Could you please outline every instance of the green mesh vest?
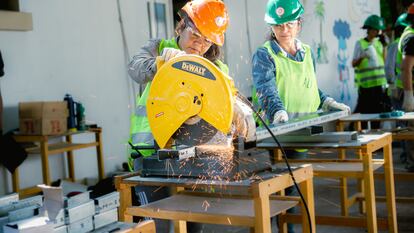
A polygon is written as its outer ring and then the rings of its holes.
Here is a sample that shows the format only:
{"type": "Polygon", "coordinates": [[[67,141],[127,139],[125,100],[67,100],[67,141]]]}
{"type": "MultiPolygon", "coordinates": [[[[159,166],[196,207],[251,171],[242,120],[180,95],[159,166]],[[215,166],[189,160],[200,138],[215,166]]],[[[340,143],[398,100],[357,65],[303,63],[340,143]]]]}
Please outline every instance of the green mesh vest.
{"type": "MultiPolygon", "coordinates": [[[[320,104],[320,98],[315,74],[310,50],[309,46],[302,44],[305,51],[305,56],[303,61],[295,61],[286,57],[280,52],[276,55],[271,47],[270,41],[268,41],[262,46],[266,48],[273,59],[276,67],[276,75],[275,79],[281,101],[282,101],[286,110],[290,116],[300,114],[300,115],[317,111],[320,104]]],[[[258,98],[255,94],[255,90],[253,90],[252,99],[253,97],[253,102],[258,103],[258,98]]]]}
{"type": "MultiPolygon", "coordinates": [[[[384,66],[383,50],[383,46],[379,40],[375,39],[372,43],[376,52],[377,60],[379,63],[379,65],[375,67],[369,67],[369,59],[365,58],[360,63],[355,69],[355,82],[358,87],[367,88],[386,85],[387,83],[384,66]]],[[[370,43],[364,39],[360,39],[359,42],[362,50],[367,50],[370,45],[370,43]]]]}

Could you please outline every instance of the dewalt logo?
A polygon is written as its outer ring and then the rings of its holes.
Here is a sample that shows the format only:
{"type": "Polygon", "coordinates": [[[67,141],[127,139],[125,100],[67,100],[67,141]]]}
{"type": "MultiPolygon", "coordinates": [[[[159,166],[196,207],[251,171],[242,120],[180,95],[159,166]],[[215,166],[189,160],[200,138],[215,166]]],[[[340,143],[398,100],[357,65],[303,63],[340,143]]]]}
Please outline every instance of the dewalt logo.
{"type": "Polygon", "coordinates": [[[204,66],[196,62],[190,61],[180,61],[175,63],[171,66],[173,67],[180,70],[193,74],[212,80],[216,80],[216,79],[210,70],[209,70],[204,66]]]}
{"type": "Polygon", "coordinates": [[[206,68],[199,66],[191,64],[186,62],[182,62],[182,67],[181,65],[182,70],[184,70],[188,71],[192,73],[199,74],[197,75],[204,76],[205,74],[206,68]]]}

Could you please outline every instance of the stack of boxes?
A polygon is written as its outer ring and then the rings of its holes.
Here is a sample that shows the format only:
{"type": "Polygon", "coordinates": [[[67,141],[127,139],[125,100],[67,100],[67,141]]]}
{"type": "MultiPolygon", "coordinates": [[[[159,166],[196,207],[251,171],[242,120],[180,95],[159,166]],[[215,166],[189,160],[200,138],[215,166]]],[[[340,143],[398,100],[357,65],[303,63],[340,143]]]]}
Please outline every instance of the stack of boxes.
{"type": "Polygon", "coordinates": [[[0,198],[0,233],[4,233],[17,232],[21,233],[26,232],[43,232],[76,233],[90,232],[94,230],[102,232],[108,232],[112,229],[120,229],[118,221],[119,193],[115,192],[110,193],[95,199],[90,199],[90,192],[84,192],[69,198],[64,198],[60,188],[42,186],[45,196],[44,202],[42,196],[37,196],[18,201],[18,195],[14,194],[0,198]],[[111,228],[109,225],[117,226],[111,228]],[[107,231],[102,229],[108,229],[107,231]]]}
{"type": "Polygon", "coordinates": [[[43,217],[39,217],[41,208],[43,205],[43,197],[39,195],[25,199],[19,200],[18,194],[12,194],[0,198],[0,233],[19,232],[50,232],[53,228],[49,226],[46,226],[46,222],[47,218],[43,217]],[[35,227],[36,231],[33,231],[35,227]]]}

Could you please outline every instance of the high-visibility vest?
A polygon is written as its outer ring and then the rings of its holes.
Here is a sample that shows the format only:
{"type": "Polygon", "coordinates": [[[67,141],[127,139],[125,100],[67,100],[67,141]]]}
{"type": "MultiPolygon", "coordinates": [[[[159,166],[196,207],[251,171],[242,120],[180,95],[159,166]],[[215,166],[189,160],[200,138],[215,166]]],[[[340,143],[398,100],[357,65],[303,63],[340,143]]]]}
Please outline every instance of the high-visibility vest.
{"type": "Polygon", "coordinates": [[[414,34],[414,29],[409,26],[410,27],[406,27],[403,33],[400,38],[398,46],[398,49],[396,62],[396,69],[398,77],[397,81],[396,79],[396,84],[399,88],[403,89],[403,83],[401,77],[401,73],[402,55],[402,44],[405,37],[411,34],[414,34]],[[398,66],[397,65],[398,63],[398,66]],[[398,67],[398,70],[397,68],[398,67]]]}
{"type": "MultiPolygon", "coordinates": [[[[262,46],[266,49],[273,59],[276,67],[276,71],[275,80],[280,98],[289,116],[293,116],[316,112],[320,104],[320,98],[311,54],[311,50],[309,46],[302,44],[305,51],[305,56],[303,61],[295,61],[285,56],[280,52],[276,55],[271,46],[270,40],[268,41],[262,46]]],[[[253,88],[252,100],[256,105],[258,102],[258,98],[253,88]]]]}
{"type": "MultiPolygon", "coordinates": [[[[141,96],[137,95],[136,100],[136,104],[134,113],[130,116],[130,137],[129,141],[135,146],[154,146],[154,138],[151,132],[147,116],[146,109],[146,104],[148,96],[150,90],[151,82],[148,82],[141,96]]],[[[164,48],[171,48],[180,49],[177,43],[175,38],[168,40],[161,40],[158,50],[158,54],[160,54],[164,48]]],[[[228,74],[228,67],[224,63],[219,60],[216,60],[215,63],[222,71],[228,74]]],[[[128,163],[130,171],[133,171],[133,159],[130,155],[133,151],[130,149],[128,153],[128,163]]],[[[151,156],[156,150],[139,150],[140,153],[145,157],[151,156]]]]}
{"type": "MultiPolygon", "coordinates": [[[[387,83],[384,66],[383,47],[381,43],[378,39],[374,39],[372,43],[376,52],[377,60],[379,62],[378,66],[374,67],[369,67],[369,59],[365,58],[360,63],[355,69],[355,82],[358,87],[367,88],[386,85],[387,83]]],[[[370,43],[364,39],[360,39],[359,42],[362,50],[367,50],[370,45],[370,43]]]]}

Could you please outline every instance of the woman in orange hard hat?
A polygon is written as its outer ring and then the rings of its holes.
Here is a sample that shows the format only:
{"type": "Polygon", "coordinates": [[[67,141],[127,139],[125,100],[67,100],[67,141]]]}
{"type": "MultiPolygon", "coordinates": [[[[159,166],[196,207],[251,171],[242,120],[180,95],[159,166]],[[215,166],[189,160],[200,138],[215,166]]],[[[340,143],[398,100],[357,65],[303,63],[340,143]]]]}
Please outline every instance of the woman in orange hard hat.
{"type": "MultiPolygon", "coordinates": [[[[154,146],[154,139],[150,129],[146,113],[146,103],[151,83],[157,71],[155,62],[157,57],[165,62],[177,56],[185,54],[193,54],[201,56],[209,60],[218,66],[223,72],[228,73],[228,66],[218,59],[222,56],[221,47],[224,42],[224,36],[229,20],[225,4],[220,0],[194,0],[186,3],[179,13],[181,18],[175,30],[176,37],[169,39],[152,39],[147,42],[133,58],[128,67],[128,72],[131,78],[139,84],[147,86],[141,96],[137,96],[136,103],[136,109],[131,117],[130,132],[130,142],[135,146],[154,146]]],[[[136,187],[136,191],[140,203],[144,204],[168,196],[167,190],[156,187],[152,188],[144,187],[136,187]],[[157,188],[157,192],[153,191],[157,188]]],[[[131,171],[140,169],[142,166],[142,157],[150,156],[154,151],[152,150],[140,150],[141,158],[135,159],[129,158],[129,167],[131,171]]],[[[189,233],[196,231],[189,229],[189,233]]]]}

